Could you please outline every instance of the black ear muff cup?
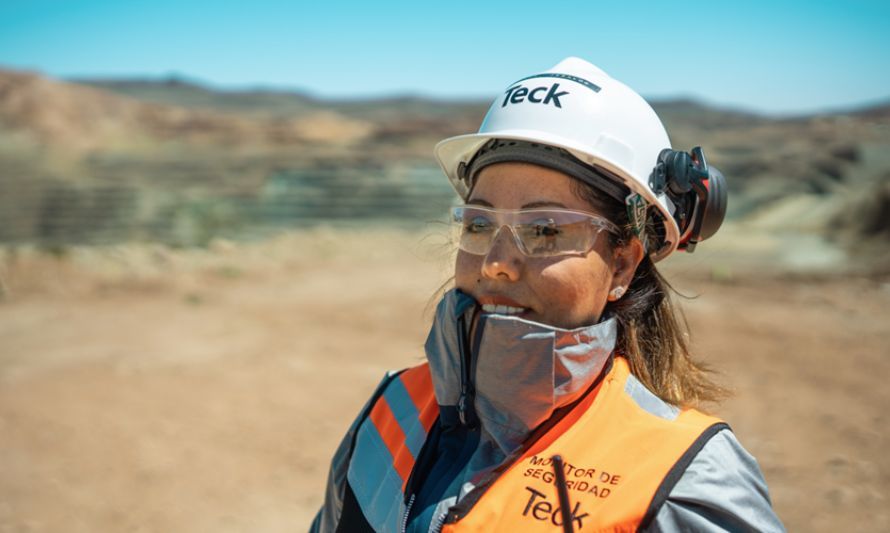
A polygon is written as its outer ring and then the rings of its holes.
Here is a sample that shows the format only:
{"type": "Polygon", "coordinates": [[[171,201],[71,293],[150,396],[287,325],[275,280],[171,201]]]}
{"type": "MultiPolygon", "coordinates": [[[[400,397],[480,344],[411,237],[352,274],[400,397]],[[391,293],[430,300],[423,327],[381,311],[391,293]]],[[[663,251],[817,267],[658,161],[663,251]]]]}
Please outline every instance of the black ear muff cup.
{"type": "Polygon", "coordinates": [[[723,174],[715,167],[709,167],[709,177],[707,187],[707,195],[701,222],[701,226],[699,234],[701,241],[709,238],[715,234],[721,226],[725,218],[728,198],[726,180],[723,174]]]}
{"type": "Polygon", "coordinates": [[[650,185],[656,194],[665,194],[674,206],[674,219],[679,229],[680,237],[678,249],[690,252],[694,251],[697,243],[714,235],[723,223],[727,206],[727,189],[725,177],[717,168],[708,165],[701,147],[695,147],[689,153],[665,148],[659,155],[657,164],[650,178],[650,185]]]}

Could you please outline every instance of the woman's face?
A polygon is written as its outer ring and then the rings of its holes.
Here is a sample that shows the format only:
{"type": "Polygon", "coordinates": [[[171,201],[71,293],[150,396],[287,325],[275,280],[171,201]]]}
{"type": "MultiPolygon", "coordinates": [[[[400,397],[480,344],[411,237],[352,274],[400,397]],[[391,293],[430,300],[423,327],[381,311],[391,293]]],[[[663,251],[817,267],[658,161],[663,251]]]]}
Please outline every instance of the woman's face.
{"type": "MultiPolygon", "coordinates": [[[[474,297],[480,304],[503,305],[525,309],[518,316],[538,322],[564,328],[574,328],[598,322],[612,289],[618,286],[627,287],[643,254],[642,246],[635,238],[626,246],[616,248],[610,245],[606,233],[601,233],[594,247],[586,254],[545,257],[527,257],[517,247],[509,230],[505,228],[498,234],[487,255],[474,255],[459,249],[456,261],[455,286],[474,297]]],[[[467,203],[495,208],[514,209],[552,207],[596,213],[590,205],[576,196],[572,189],[574,179],[561,172],[532,164],[508,162],[491,165],[482,169],[467,203]]]]}

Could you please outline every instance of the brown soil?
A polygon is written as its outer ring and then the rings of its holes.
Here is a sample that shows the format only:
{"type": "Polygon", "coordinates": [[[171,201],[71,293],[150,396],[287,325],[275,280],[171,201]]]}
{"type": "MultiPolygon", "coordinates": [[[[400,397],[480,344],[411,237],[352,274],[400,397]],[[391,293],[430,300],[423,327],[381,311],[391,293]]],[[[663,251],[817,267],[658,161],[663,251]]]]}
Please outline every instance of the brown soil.
{"type": "MultiPolygon", "coordinates": [[[[380,231],[355,233],[319,231],[248,246],[219,242],[208,251],[174,251],[148,246],[74,250],[59,258],[27,251],[0,255],[0,339],[0,532],[188,531],[288,531],[305,529],[320,504],[328,460],[342,434],[385,370],[418,362],[429,319],[428,299],[447,276],[448,257],[435,242],[411,235],[380,231]]],[[[890,358],[890,286],[865,279],[729,271],[724,267],[680,262],[666,271],[680,290],[699,297],[682,301],[691,325],[696,352],[716,368],[736,395],[717,409],[761,463],[778,513],[791,531],[890,530],[890,460],[887,455],[890,358]]]]}

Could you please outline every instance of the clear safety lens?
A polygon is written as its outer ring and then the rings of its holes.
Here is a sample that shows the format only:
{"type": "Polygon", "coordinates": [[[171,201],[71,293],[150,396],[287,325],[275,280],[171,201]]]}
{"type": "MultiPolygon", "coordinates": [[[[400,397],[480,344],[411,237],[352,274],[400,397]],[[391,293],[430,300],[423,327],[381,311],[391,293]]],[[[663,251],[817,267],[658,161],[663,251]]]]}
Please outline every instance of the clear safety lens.
{"type": "Polygon", "coordinates": [[[502,226],[508,226],[520,251],[528,256],[537,257],[587,253],[594,245],[599,234],[603,231],[618,233],[618,227],[601,217],[587,213],[563,209],[537,209],[509,210],[470,206],[452,207],[452,225],[459,248],[469,253],[480,255],[487,255],[502,226]]]}

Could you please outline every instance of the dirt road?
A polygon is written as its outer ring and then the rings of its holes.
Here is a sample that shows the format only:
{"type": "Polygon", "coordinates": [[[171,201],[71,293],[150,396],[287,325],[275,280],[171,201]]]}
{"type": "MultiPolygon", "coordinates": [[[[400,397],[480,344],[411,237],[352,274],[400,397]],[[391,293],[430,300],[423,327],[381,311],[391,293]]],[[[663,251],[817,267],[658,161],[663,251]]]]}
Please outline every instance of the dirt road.
{"type": "MultiPolygon", "coordinates": [[[[328,460],[343,432],[385,370],[419,362],[429,322],[429,297],[447,277],[448,259],[437,240],[401,233],[316,231],[249,246],[217,243],[208,251],[175,251],[149,246],[73,251],[60,258],[7,251],[0,266],[5,288],[0,313],[0,532],[181,531],[185,532],[298,531],[306,528],[320,503],[328,460]]],[[[721,380],[737,394],[715,410],[727,419],[764,470],[779,516],[794,531],[890,530],[888,431],[890,356],[890,286],[863,279],[744,273],[680,266],[668,274],[681,291],[698,293],[697,299],[684,300],[696,353],[722,372],[721,380]]]]}

